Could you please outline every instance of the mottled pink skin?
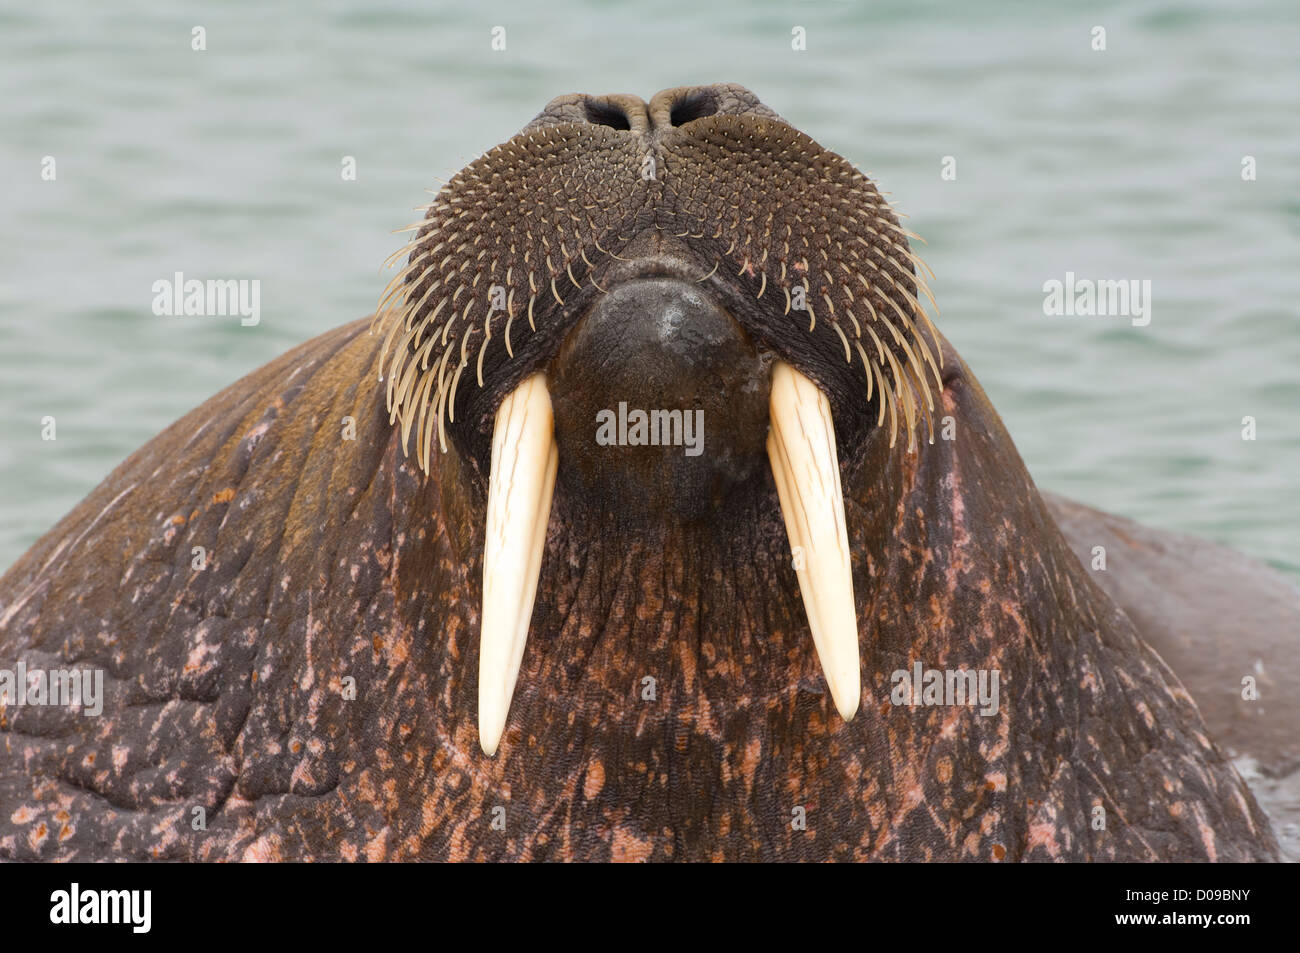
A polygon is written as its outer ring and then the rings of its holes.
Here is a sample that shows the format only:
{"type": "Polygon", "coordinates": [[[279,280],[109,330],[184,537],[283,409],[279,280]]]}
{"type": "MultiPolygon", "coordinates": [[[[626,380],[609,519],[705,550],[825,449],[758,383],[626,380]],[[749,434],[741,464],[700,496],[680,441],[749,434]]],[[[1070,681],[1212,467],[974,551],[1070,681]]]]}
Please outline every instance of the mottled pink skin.
{"type": "Polygon", "coordinates": [[[507,730],[495,759],[481,754],[475,723],[482,487],[453,447],[424,479],[403,456],[386,414],[375,365],[379,343],[360,321],[311,341],[218,395],[133,455],[0,580],[0,665],[85,663],[108,670],[104,716],[94,719],[55,709],[7,709],[0,718],[0,857],[19,859],[377,860],[440,859],[1242,860],[1274,858],[1275,842],[1252,797],[1210,739],[1188,695],[1066,549],[996,416],[957,356],[947,352],[942,411],[956,420],[957,438],[907,453],[875,435],[844,474],[865,684],[861,712],[846,725],[833,710],[812,648],[770,480],[705,528],[670,527],[629,539],[614,518],[557,495],[533,623],[507,730]],[[958,707],[893,706],[889,674],[918,660],[930,667],[993,667],[1001,672],[1001,711],[991,718],[958,707]],[[207,569],[190,569],[194,545],[208,549],[207,569]],[[341,440],[344,416],[356,419],[356,441],[341,440]],[[193,830],[194,807],[204,808],[207,830],[193,830]],[[1105,830],[1091,826],[1094,807],[1105,808],[1105,830]],[[794,808],[804,808],[806,831],[793,827],[794,808]],[[655,678],[655,699],[642,697],[645,677],[655,678]]]}

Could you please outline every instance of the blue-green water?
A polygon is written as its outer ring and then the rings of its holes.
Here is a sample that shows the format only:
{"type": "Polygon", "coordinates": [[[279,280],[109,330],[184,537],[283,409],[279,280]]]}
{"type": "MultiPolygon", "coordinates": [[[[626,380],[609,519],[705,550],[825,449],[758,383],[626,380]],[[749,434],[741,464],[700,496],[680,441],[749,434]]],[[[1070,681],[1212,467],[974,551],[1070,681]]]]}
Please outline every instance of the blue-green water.
{"type": "MultiPolygon", "coordinates": [[[[1155,525],[1199,533],[1239,548],[1299,578],[1300,331],[1300,15],[1293,0],[1090,4],[1044,10],[1039,3],[647,3],[183,3],[11,3],[0,16],[0,570],[7,566],[136,447],[209,395],[298,342],[369,312],[386,280],[378,271],[428,188],[518,129],[553,96],[574,91],[651,93],[669,86],[720,81],[744,83],[790,121],[871,172],[925,238],[943,329],[980,378],[1040,485],[1155,525]],[[180,271],[191,277],[260,280],[262,322],[154,316],[152,283],[180,271]],[[1043,316],[1043,283],[1069,272],[1084,278],[1151,280],[1152,322],[1043,316]],[[41,440],[43,417],[57,419],[57,440],[41,440]],[[1241,439],[1244,416],[1256,418],[1257,440],[1241,439]],[[493,26],[505,27],[506,50],[491,49],[493,26]],[[193,27],[206,29],[206,51],[191,49],[193,27]],[[1094,26],[1106,28],[1106,51],[1092,50],[1094,26]],[[792,28],[805,28],[806,50],[791,49],[792,28]],[[1242,180],[1244,156],[1255,157],[1256,180],[1242,180]],[[345,155],[356,159],[356,180],[340,176],[345,155]],[[944,156],[956,158],[956,179],[941,177],[944,156]],[[56,179],[42,180],[44,157],[54,156],[56,179]]],[[[1293,785],[1267,799],[1296,852],[1300,799],[1293,785]]]]}

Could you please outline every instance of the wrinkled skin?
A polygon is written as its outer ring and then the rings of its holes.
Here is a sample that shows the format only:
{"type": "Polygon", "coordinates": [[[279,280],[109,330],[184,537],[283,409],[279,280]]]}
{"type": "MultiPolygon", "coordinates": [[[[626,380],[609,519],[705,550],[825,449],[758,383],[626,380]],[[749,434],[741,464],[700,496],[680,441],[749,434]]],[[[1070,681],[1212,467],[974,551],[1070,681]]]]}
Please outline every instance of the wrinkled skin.
{"type": "MultiPolygon", "coordinates": [[[[851,723],[835,713],[812,645],[771,476],[740,429],[723,435],[738,456],[727,491],[703,505],[627,508],[642,470],[576,437],[604,372],[562,347],[601,293],[590,290],[518,324],[514,358],[492,349],[481,389],[468,376],[446,453],[433,452],[425,474],[391,422],[380,377],[383,340],[358,321],[311,340],[212,398],[134,454],[0,579],[0,666],[100,665],[109,674],[102,718],[55,708],[8,708],[0,718],[0,855],[7,858],[777,860],[1260,860],[1277,856],[1269,824],[1203,724],[1192,698],[1071,552],[977,381],[946,342],[936,414],[954,419],[955,439],[893,445],[860,381],[851,386],[838,340],[753,304],[744,312],[734,285],[699,285],[735,315],[759,380],[773,352],[823,386],[835,412],[859,625],[864,702],[851,723]],[[481,753],[475,720],[487,445],[493,408],[523,375],[542,366],[556,379],[556,429],[562,455],[528,644],[505,734],[495,758],[481,753]],[[1000,671],[1000,710],[986,717],[973,708],[892,705],[891,673],[915,663],[1000,671]],[[206,568],[192,569],[193,546],[205,547],[206,568]],[[207,829],[194,831],[194,807],[203,807],[207,829]],[[355,420],[355,440],[341,439],[346,417],[355,420]]],[[[636,149],[663,149],[659,189],[672,190],[674,161],[692,137],[690,119],[666,132],[656,125],[679,95],[645,105],[625,96],[595,102],[620,107],[636,149]]],[[[696,266],[700,250],[655,223],[625,231],[621,258],[696,266]]],[[[714,114],[781,122],[736,86],[697,95],[714,114]]],[[[570,132],[593,119],[584,97],[563,98],[529,126],[570,132]]],[[[628,262],[598,261],[592,277],[608,292],[628,262]]],[[[608,397],[646,406],[634,375],[608,397]]]]}

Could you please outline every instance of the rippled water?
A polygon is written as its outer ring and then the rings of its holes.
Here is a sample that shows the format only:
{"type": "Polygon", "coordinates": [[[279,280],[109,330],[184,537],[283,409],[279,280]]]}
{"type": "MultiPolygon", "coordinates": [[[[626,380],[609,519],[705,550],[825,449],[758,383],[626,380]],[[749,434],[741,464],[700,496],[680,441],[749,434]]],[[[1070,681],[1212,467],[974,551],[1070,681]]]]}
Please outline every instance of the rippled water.
{"type": "Polygon", "coordinates": [[[768,5],[660,2],[615,8],[601,4],[97,3],[12,4],[0,17],[0,342],[0,567],[6,567],[126,455],[183,412],[291,345],[370,311],[385,280],[377,271],[435,182],[521,127],[552,96],[571,91],[652,93],[667,86],[723,80],[746,84],[790,121],[871,172],[925,238],[944,330],[980,378],[1040,485],[1149,523],[1212,536],[1299,578],[1297,463],[1300,459],[1300,255],[1300,19],[1291,0],[1231,3],[1091,3],[1076,13],[1028,4],[794,2],[768,5]],[[151,284],[176,273],[261,280],[262,323],[153,316],[151,284]],[[1043,283],[1071,271],[1081,277],[1151,280],[1152,322],[1043,316],[1043,283]],[[41,441],[43,416],[56,416],[58,440],[41,441]],[[806,28],[807,50],[791,51],[791,27],[806,28]],[[1242,181],[1242,157],[1255,156],[1258,180],[1242,181]],[[506,27],[506,51],[489,48],[494,25],[506,27]],[[42,157],[56,158],[57,180],[41,181],[42,157]],[[1258,440],[1241,439],[1242,417],[1257,419],[1258,440]],[[207,51],[191,50],[193,26],[206,28],[207,51]],[[356,157],[357,180],[341,179],[343,156],[356,157]],[[1105,27],[1107,50],[1091,50],[1091,29],[1105,27]],[[942,157],[956,157],[956,180],[941,179],[942,157]]]}

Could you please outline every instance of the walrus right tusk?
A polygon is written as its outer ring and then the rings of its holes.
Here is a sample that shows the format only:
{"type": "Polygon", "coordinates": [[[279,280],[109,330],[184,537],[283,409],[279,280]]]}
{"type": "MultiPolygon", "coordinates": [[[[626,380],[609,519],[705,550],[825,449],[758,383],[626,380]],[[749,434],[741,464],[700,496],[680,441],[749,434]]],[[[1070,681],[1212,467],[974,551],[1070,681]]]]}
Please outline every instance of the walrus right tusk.
{"type": "Polygon", "coordinates": [[[778,362],[773,366],[770,401],[770,426],[767,449],[791,548],[803,557],[794,564],[814,644],[836,708],[846,721],[853,719],[860,702],[860,667],[852,574],[833,420],[827,398],[810,379],[784,362],[778,362]]]}
{"type": "Polygon", "coordinates": [[[558,464],[552,409],[545,376],[538,372],[525,380],[505,398],[496,413],[493,432],[484,554],[478,699],[478,722],[481,748],[489,756],[496,753],[504,728],[523,655],[537,587],[558,464]]]}

